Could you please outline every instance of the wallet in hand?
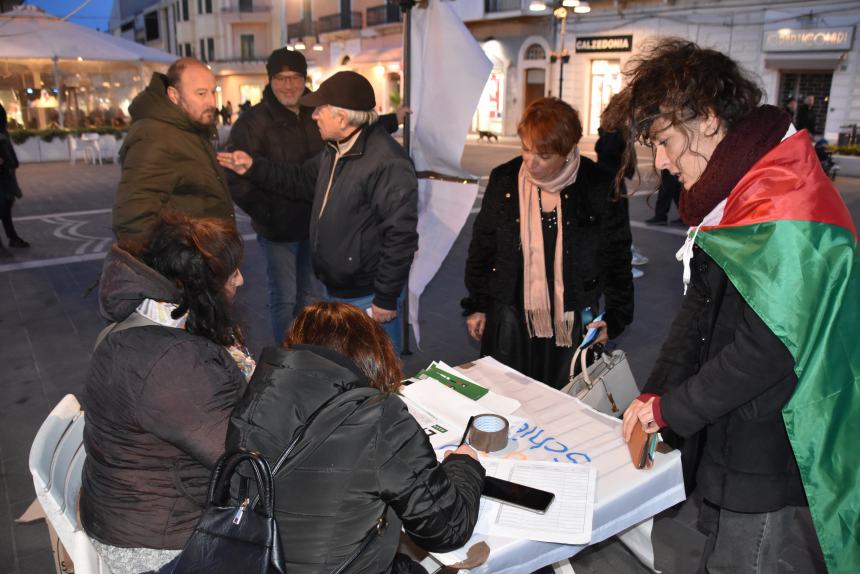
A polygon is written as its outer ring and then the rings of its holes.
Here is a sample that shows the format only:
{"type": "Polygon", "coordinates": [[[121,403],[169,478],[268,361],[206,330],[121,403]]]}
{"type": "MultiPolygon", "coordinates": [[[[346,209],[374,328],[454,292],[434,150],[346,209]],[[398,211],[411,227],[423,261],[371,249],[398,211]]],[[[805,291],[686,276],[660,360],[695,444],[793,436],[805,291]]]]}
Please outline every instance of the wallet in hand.
{"type": "Polygon", "coordinates": [[[638,469],[649,469],[653,464],[654,456],[657,440],[657,433],[646,433],[642,428],[641,424],[637,423],[634,428],[628,446],[633,465],[638,469]]]}

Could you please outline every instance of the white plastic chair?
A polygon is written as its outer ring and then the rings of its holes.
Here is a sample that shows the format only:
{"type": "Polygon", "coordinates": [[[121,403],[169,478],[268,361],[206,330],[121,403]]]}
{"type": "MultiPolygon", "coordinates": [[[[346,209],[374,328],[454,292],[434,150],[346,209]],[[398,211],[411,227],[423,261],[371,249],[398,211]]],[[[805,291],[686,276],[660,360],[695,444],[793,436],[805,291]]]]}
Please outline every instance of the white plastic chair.
{"type": "Polygon", "coordinates": [[[100,142],[99,144],[100,135],[95,133],[84,133],[80,136],[83,146],[84,144],[84,150],[85,158],[95,164],[96,160],[100,166],[102,163],[102,156],[100,142]]]}
{"type": "Polygon", "coordinates": [[[45,511],[46,519],[51,524],[74,564],[76,574],[110,574],[110,570],[99,557],[88,536],[78,524],[77,515],[77,499],[81,486],[83,465],[86,456],[83,444],[84,415],[76,398],[69,393],[60,401],[42,424],[32,444],[29,457],[29,467],[32,474],[37,498],[45,511]]]}

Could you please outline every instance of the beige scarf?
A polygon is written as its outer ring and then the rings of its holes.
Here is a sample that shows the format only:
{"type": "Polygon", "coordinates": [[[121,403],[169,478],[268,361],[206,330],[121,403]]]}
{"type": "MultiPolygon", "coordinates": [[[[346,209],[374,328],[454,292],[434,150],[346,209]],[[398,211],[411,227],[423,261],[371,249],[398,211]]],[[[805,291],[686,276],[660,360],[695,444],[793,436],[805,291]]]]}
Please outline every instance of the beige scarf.
{"type": "Polygon", "coordinates": [[[550,317],[550,303],[545,264],[545,257],[538,189],[544,194],[556,195],[576,181],[580,159],[578,147],[574,146],[560,172],[549,180],[538,180],[532,177],[523,161],[519,174],[519,199],[520,231],[524,263],[523,267],[524,303],[527,329],[530,337],[549,338],[555,333],[556,346],[569,347],[573,345],[571,333],[575,322],[575,311],[564,312],[563,247],[563,226],[562,202],[558,201],[556,212],[558,230],[553,263],[554,271],[553,300],[554,316],[550,317]]]}

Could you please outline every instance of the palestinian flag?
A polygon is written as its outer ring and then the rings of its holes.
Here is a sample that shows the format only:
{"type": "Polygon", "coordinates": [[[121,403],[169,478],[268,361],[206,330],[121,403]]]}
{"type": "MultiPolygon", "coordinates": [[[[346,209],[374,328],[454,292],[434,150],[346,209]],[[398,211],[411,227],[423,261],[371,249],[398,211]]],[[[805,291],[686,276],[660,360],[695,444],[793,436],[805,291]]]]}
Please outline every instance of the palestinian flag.
{"type": "Polygon", "coordinates": [[[757,162],[730,193],[720,225],[700,228],[696,241],[721,267],[749,305],[788,348],[794,358],[798,385],[793,396],[783,410],[783,419],[800,470],[817,534],[830,572],[860,572],[860,258],[857,247],[857,233],[849,212],[837,191],[821,169],[805,130],[784,140],[757,162]]]}

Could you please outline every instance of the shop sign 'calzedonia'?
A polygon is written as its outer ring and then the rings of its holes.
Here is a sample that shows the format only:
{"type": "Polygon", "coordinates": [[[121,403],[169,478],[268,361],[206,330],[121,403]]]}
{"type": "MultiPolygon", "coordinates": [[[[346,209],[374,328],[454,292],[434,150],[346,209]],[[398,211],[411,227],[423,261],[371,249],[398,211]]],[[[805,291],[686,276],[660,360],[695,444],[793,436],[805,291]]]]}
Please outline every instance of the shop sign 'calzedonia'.
{"type": "Polygon", "coordinates": [[[622,35],[618,36],[605,36],[589,37],[581,36],[577,37],[575,44],[575,52],[580,53],[607,52],[630,52],[632,48],[632,35],[622,35]]]}
{"type": "Polygon", "coordinates": [[[763,50],[767,52],[802,51],[826,51],[851,50],[854,27],[838,28],[798,29],[783,28],[776,30],[764,30],[763,50]]]}

